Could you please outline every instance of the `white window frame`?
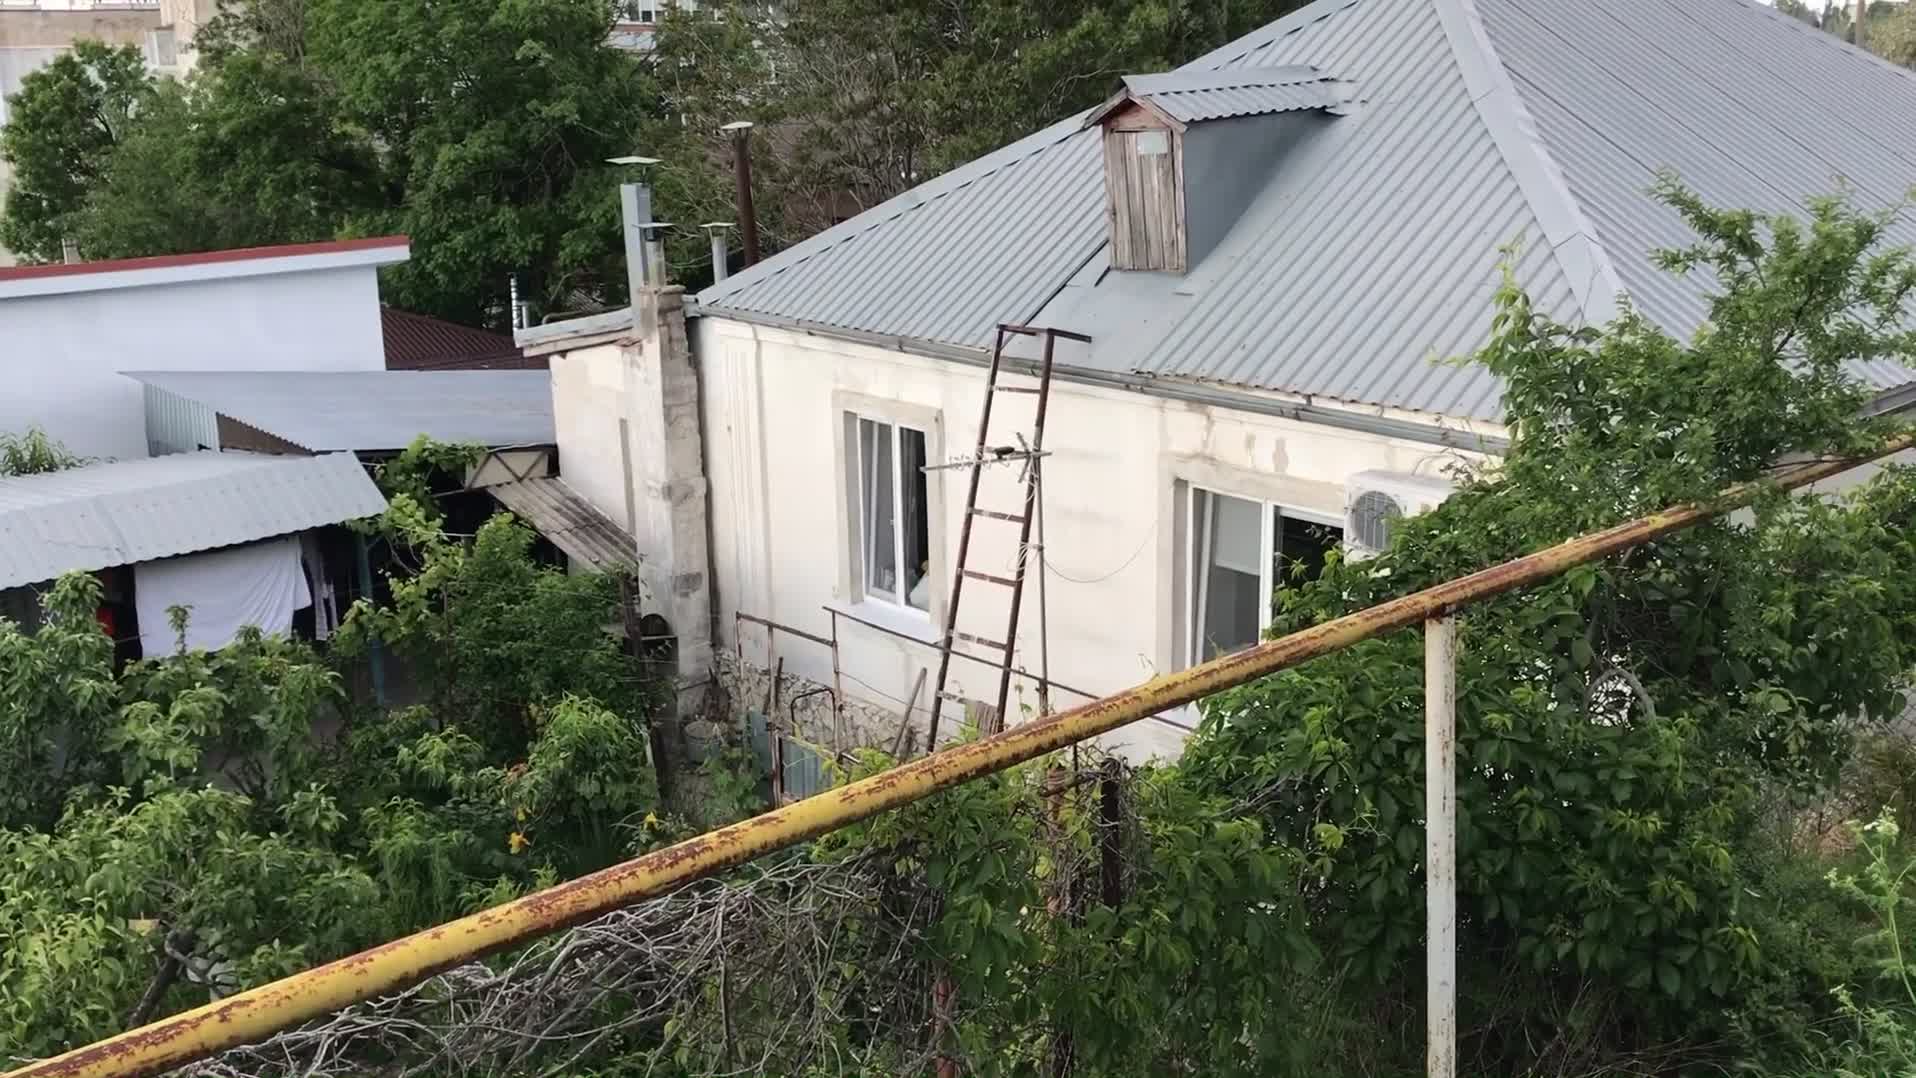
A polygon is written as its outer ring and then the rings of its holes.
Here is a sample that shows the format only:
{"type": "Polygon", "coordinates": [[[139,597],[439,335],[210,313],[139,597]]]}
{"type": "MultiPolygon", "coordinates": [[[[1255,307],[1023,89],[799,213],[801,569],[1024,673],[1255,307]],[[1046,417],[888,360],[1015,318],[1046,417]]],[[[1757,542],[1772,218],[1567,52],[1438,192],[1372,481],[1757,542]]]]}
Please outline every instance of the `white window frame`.
{"type": "Polygon", "coordinates": [[[1208,503],[1214,521],[1217,496],[1228,497],[1259,506],[1260,527],[1258,564],[1259,568],[1259,635],[1268,631],[1273,621],[1271,598],[1276,592],[1275,566],[1278,515],[1336,529],[1341,533],[1345,522],[1340,517],[1196,482],[1179,483],[1180,512],[1184,525],[1176,570],[1186,582],[1181,622],[1182,630],[1178,653],[1178,667],[1187,668],[1202,660],[1202,620],[1199,615],[1208,579],[1194,580],[1201,553],[1197,548],[1199,534],[1209,534],[1209,529],[1200,530],[1197,517],[1200,492],[1210,496],[1208,503]]]}
{"type": "MultiPolygon", "coordinates": [[[[925,497],[929,611],[910,605],[908,597],[864,592],[866,534],[859,483],[860,451],[858,420],[888,424],[894,429],[893,464],[901,460],[899,428],[914,430],[923,436],[927,465],[944,460],[943,416],[939,409],[839,390],[833,397],[833,425],[840,463],[838,487],[839,601],[858,615],[921,639],[935,642],[943,622],[948,579],[945,518],[945,470],[927,471],[925,497]]],[[[894,554],[899,560],[902,581],[904,529],[896,528],[894,554]]],[[[900,498],[903,476],[894,468],[894,499],[900,498]]]]}

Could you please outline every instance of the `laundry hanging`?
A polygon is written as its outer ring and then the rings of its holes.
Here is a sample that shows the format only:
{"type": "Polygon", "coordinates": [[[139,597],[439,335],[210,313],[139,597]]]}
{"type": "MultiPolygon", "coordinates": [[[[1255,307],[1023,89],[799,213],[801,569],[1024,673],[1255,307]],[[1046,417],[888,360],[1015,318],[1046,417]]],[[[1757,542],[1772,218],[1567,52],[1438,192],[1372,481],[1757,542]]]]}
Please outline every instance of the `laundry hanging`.
{"type": "Polygon", "coordinates": [[[174,653],[180,642],[171,624],[169,609],[177,605],[189,609],[183,645],[189,649],[219,650],[234,640],[243,626],[258,626],[265,634],[289,634],[294,611],[310,605],[313,599],[301,563],[301,545],[298,535],[286,537],[139,564],[134,568],[135,602],[143,653],[149,658],[174,653]]]}

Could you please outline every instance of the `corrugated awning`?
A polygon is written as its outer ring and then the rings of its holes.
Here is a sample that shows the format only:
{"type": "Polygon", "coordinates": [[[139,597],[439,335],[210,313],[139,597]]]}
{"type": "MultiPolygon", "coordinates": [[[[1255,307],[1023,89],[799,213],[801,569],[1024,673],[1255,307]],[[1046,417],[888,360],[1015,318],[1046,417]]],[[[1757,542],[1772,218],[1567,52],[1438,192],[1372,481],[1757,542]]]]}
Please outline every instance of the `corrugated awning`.
{"type": "Polygon", "coordinates": [[[441,442],[468,442],[490,447],[548,445],[556,442],[549,373],[538,370],[323,371],[122,371],[148,388],[150,414],[155,393],[170,396],[178,406],[202,409],[206,427],[212,427],[211,414],[222,416],[312,452],[378,452],[403,450],[421,434],[441,442]]]}
{"type": "Polygon", "coordinates": [[[598,571],[608,572],[633,569],[637,563],[635,539],[557,477],[536,477],[484,488],[497,500],[570,557],[598,571]]]}
{"type": "Polygon", "coordinates": [[[0,480],[0,588],[39,583],[72,571],[87,571],[142,562],[284,535],[382,513],[388,503],[352,454],[293,456],[203,452],[92,464],[62,471],[0,480]]]}

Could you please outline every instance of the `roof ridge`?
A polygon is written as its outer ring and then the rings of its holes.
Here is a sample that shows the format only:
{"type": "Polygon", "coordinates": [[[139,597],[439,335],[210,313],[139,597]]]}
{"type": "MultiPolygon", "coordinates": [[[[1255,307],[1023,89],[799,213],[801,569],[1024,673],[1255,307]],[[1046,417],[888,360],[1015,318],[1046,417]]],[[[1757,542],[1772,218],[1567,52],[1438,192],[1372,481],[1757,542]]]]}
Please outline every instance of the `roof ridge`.
{"type": "Polygon", "coordinates": [[[1615,264],[1543,138],[1512,75],[1500,57],[1477,8],[1476,0],[1432,0],[1470,99],[1541,229],[1545,240],[1560,265],[1584,316],[1607,320],[1626,293],[1615,264]]]}
{"type": "Polygon", "coordinates": [[[1753,2],[1749,0],[1730,0],[1736,5],[1780,21],[1797,31],[1810,34],[1819,41],[1821,47],[1833,47],[1838,50],[1892,72],[1902,78],[1916,80],[1916,71],[1892,62],[1868,49],[1856,46],[1852,41],[1833,34],[1780,11],[1770,4],[1753,2]]]}
{"type": "Polygon", "coordinates": [[[1316,0],[1182,65],[1174,70],[1217,70],[1309,25],[1331,17],[1359,4],[1363,0],[1316,0]]]}

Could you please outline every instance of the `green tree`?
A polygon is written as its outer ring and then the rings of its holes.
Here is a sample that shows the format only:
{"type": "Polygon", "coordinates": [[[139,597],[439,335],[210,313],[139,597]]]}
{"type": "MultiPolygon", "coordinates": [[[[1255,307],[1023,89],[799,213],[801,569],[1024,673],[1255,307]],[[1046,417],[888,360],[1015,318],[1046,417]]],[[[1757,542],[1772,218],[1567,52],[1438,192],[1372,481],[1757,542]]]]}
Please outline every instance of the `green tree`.
{"type": "Polygon", "coordinates": [[[413,259],[389,274],[388,297],[405,306],[472,323],[502,322],[509,273],[521,273],[523,291],[549,307],[589,305],[624,293],[615,180],[604,158],[632,151],[640,118],[651,107],[634,57],[607,43],[612,11],[603,0],[464,0],[435,4],[390,4],[357,0],[248,0],[224,6],[199,43],[202,60],[185,86],[159,88],[143,74],[136,50],[88,46],[27,80],[7,130],[5,146],[18,174],[1,237],[32,260],[56,259],[63,235],[77,235],[89,257],[156,254],[398,231],[415,239],[413,259]]]}
{"type": "Polygon", "coordinates": [[[128,257],[162,251],[225,248],[332,239],[346,217],[377,204],[375,156],[360,134],[342,128],[322,87],[305,72],[264,52],[236,51],[216,64],[207,64],[188,84],[166,83],[149,99],[133,132],[117,146],[99,182],[92,187],[73,227],[84,252],[92,258],[128,257]]]}
{"type": "MultiPolygon", "coordinates": [[[[645,153],[665,159],[656,182],[664,215],[679,221],[733,220],[731,150],[717,130],[723,122],[754,120],[761,152],[753,159],[758,208],[768,247],[787,245],[1108,96],[1120,75],[1174,67],[1300,6],[1297,0],[1179,3],[1162,0],[1108,0],[1082,5],[1032,5],[1000,0],[958,5],[902,0],[879,4],[828,0],[773,8],[745,2],[666,14],[647,75],[662,106],[640,134],[645,153]]],[[[704,255],[701,235],[677,237],[672,260],[682,277],[696,281],[704,255]]]]}
{"type": "MultiPolygon", "coordinates": [[[[1522,983],[1526,1001],[1484,1024],[1470,1049],[1489,1071],[1590,1066],[1580,1053],[1637,1051],[1670,1039],[1705,1042],[1757,987],[1794,974],[1752,895],[1769,891],[1759,850],[1776,804],[1827,790],[1845,761],[1856,721],[1900,714],[1899,683],[1916,664],[1914,480],[1895,470],[1851,500],[1766,498],[1749,520],[1718,520],[1461,613],[1457,761],[1460,918],[1465,986],[1522,983]],[[1535,1060],[1535,1044],[1549,1044],[1558,1058],[1535,1060]]],[[[1678,342],[1630,310],[1605,328],[1561,326],[1540,315],[1515,283],[1505,282],[1490,344],[1474,358],[1502,379],[1513,446],[1496,471],[1477,474],[1436,511],[1402,524],[1389,551],[1375,560],[1332,565],[1318,581],[1283,590],[1277,631],[1294,629],[1672,504],[1760,478],[1785,454],[1848,453],[1882,438],[1883,424],[1856,418],[1866,392],[1844,372],[1855,360],[1916,355],[1903,321],[1916,273],[1908,252],[1881,249],[1887,217],[1858,214],[1834,199],[1812,200],[1810,220],[1716,210],[1667,180],[1661,194],[1696,230],[1697,243],[1662,258],[1672,272],[1709,271],[1722,286],[1706,327],[1678,342]]],[[[1272,838],[1312,856],[1312,919],[1325,950],[1363,974],[1366,990],[1405,998],[1420,981],[1422,821],[1421,647],[1409,633],[1371,641],[1211,700],[1186,764],[1207,790],[1257,801],[1272,838]]]]}
{"type": "Polygon", "coordinates": [[[631,152],[643,101],[635,58],[607,44],[611,8],[601,0],[460,0],[430,4],[367,3],[362,0],[311,0],[307,18],[307,61],[333,86],[338,114],[379,147],[380,207],[348,218],[345,228],[358,233],[404,232],[415,240],[412,260],[390,273],[391,298],[402,305],[469,322],[482,321],[505,300],[508,274],[522,271],[527,292],[555,307],[576,291],[597,297],[606,286],[623,293],[622,242],[616,228],[597,227],[617,207],[604,158],[631,152]],[[578,226],[594,219],[588,238],[578,226]]]}
{"type": "MultiPolygon", "coordinates": [[[[219,652],[178,650],[115,668],[112,644],[94,618],[101,586],[90,574],[63,577],[43,594],[41,622],[32,633],[0,618],[0,757],[12,777],[0,786],[0,1022],[0,1056],[50,1054],[507,898],[539,882],[590,872],[626,855],[659,798],[643,711],[655,697],[607,627],[616,617],[617,586],[603,578],[534,563],[531,533],[504,515],[485,525],[469,548],[442,534],[411,494],[398,494],[383,534],[408,535],[421,572],[392,582],[393,604],[352,608],[335,659],[350,662],[355,644],[373,634],[417,661],[436,705],[383,713],[353,705],[340,672],[306,645],[248,630],[219,652]]],[[[389,464],[390,486],[424,491],[432,468],[462,459],[456,450],[424,444],[389,464]]]]}
{"type": "Polygon", "coordinates": [[[110,47],[97,41],[81,40],[72,49],[23,79],[20,90],[9,99],[9,122],[0,132],[0,154],[14,171],[0,223],[0,244],[29,259],[52,262],[61,256],[62,239],[72,233],[87,194],[103,181],[113,152],[129,135],[154,89],[138,50],[132,46],[110,47]]]}

